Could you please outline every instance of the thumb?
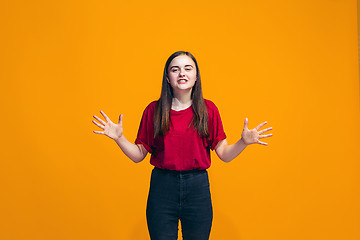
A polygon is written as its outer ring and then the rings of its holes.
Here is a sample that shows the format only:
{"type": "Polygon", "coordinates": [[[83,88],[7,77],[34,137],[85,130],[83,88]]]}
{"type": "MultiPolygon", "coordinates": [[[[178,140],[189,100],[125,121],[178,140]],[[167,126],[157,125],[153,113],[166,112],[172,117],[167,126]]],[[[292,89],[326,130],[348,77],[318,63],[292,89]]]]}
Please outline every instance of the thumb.
{"type": "Polygon", "coordinates": [[[245,130],[248,126],[248,118],[245,118],[244,127],[245,130]]]}
{"type": "Polygon", "coordinates": [[[120,114],[119,119],[119,123],[117,124],[122,124],[123,116],[123,114],[120,114]]]}

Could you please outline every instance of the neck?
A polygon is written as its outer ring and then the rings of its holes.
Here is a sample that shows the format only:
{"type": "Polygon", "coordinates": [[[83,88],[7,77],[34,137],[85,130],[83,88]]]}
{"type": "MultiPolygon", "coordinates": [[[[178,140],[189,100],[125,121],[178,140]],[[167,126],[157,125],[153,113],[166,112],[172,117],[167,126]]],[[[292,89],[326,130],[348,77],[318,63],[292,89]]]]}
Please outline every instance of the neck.
{"type": "Polygon", "coordinates": [[[179,108],[187,107],[191,105],[192,104],[191,93],[191,88],[189,91],[185,91],[177,92],[174,91],[174,96],[172,102],[172,107],[179,108]]]}

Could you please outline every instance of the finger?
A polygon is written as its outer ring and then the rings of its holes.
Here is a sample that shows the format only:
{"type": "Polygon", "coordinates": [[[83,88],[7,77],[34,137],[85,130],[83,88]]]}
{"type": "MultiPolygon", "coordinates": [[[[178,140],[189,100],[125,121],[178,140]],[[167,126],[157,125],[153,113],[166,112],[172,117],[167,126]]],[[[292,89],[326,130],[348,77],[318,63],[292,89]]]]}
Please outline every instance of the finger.
{"type": "Polygon", "coordinates": [[[104,129],[104,126],[100,124],[93,120],[92,122],[96,125],[102,129],[104,129]]]}
{"type": "Polygon", "coordinates": [[[270,137],[274,134],[270,134],[266,135],[260,135],[259,138],[263,138],[270,137]]]}
{"type": "Polygon", "coordinates": [[[106,124],[104,121],[95,115],[93,117],[98,120],[98,121],[104,125],[106,124]]]}
{"type": "Polygon", "coordinates": [[[100,134],[104,134],[104,132],[100,131],[92,131],[95,133],[100,134]]]}
{"type": "Polygon", "coordinates": [[[107,122],[111,121],[110,120],[108,116],[102,111],[99,112],[103,115],[107,122]]]}
{"type": "Polygon", "coordinates": [[[267,131],[272,130],[272,127],[265,129],[258,132],[260,134],[261,134],[267,131]]]}
{"type": "Polygon", "coordinates": [[[258,130],[264,125],[268,122],[266,121],[258,125],[255,129],[258,130]]]}
{"type": "Polygon", "coordinates": [[[268,145],[268,144],[260,141],[256,142],[263,145],[268,145]]]}

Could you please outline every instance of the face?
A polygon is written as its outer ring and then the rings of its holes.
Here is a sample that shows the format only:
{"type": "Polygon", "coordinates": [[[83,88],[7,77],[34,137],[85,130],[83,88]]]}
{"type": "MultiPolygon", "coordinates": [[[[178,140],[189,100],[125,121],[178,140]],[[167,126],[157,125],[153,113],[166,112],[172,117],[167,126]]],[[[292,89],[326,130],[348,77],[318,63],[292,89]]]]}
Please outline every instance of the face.
{"type": "Polygon", "coordinates": [[[191,90],[194,85],[196,81],[196,66],[194,62],[191,58],[186,55],[179,55],[173,59],[169,65],[167,81],[169,82],[172,87],[174,91],[185,90],[191,90]]]}

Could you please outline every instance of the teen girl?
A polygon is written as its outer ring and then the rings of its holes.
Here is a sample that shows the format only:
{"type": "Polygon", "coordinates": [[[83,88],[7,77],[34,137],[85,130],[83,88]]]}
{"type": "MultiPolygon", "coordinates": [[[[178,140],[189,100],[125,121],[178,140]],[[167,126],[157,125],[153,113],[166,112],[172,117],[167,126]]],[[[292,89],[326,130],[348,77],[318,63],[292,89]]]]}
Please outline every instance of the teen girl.
{"type": "Polygon", "coordinates": [[[220,159],[225,162],[229,162],[239,155],[248,145],[256,143],[265,145],[269,144],[259,141],[259,139],[272,136],[272,134],[265,135],[261,134],[272,129],[271,127],[263,130],[257,131],[268,122],[262,123],[252,130],[247,129],[248,121],[246,117],[240,140],[232,145],[228,145],[218,109],[212,101],[203,98],[199,68],[196,60],[190,52],[179,51],[174,53],[168,58],[164,69],[161,96],[158,100],[150,103],[146,108],[143,113],[135,144],[128,141],[123,134],[122,121],[124,115],[120,115],[118,124],[113,123],[104,112],[100,111],[106,121],[94,116],[100,123],[92,122],[105,131],[94,131],[94,133],[103,134],[115,140],[126,156],[136,163],[140,162],[146,157],[147,153],[151,153],[150,163],[155,167],[152,171],[146,211],[147,223],[150,236],[152,240],[175,240],[178,236],[178,221],[181,221],[183,240],[205,240],[209,239],[212,223],[213,213],[207,168],[210,168],[210,150],[214,150],[220,159]]]}

